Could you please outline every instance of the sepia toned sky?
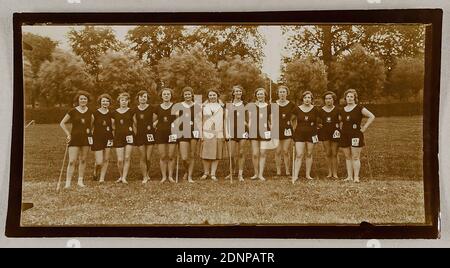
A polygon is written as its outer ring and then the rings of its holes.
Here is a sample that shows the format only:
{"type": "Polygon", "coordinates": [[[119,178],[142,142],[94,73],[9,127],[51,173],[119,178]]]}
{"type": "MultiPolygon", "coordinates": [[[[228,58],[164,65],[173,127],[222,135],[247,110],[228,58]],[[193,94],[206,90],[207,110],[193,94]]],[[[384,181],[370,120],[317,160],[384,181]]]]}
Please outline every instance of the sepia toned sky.
{"type": "MultiPolygon", "coordinates": [[[[267,74],[272,80],[277,81],[280,76],[280,67],[283,50],[287,38],[282,35],[280,26],[259,26],[259,30],[265,39],[266,43],[263,48],[264,56],[263,61],[262,72],[267,74]]],[[[85,26],[69,25],[71,26],[49,25],[35,25],[31,26],[22,26],[23,33],[28,32],[48,37],[59,42],[59,47],[63,49],[70,50],[66,34],[71,28],[81,29],[85,26]]],[[[112,25],[111,28],[115,31],[117,38],[121,41],[125,41],[126,33],[136,25],[112,25]]]]}

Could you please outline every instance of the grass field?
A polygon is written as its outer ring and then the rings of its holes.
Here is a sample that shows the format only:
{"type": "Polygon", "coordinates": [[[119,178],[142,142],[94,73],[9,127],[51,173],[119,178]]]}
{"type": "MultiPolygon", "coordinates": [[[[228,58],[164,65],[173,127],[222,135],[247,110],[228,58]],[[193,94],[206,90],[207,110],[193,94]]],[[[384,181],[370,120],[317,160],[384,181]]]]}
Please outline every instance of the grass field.
{"type": "MultiPolygon", "coordinates": [[[[362,183],[354,184],[325,179],[326,164],[322,145],[316,146],[314,170],[315,181],[305,181],[292,185],[288,178],[275,178],[274,152],[270,152],[266,172],[268,180],[264,182],[246,180],[242,183],[232,183],[222,180],[228,171],[228,161],[223,161],[219,168],[219,182],[201,181],[191,184],[184,181],[178,184],[159,184],[158,156],[155,150],[150,183],[144,186],[140,182],[141,178],[138,166],[138,150],[134,151],[128,185],[117,185],[112,182],[118,177],[115,159],[111,161],[106,183],[102,186],[89,179],[94,163],[93,152],[89,155],[86,181],[87,187],[82,189],[76,188],[57,194],[55,189],[64,153],[64,136],[58,125],[33,125],[25,130],[25,149],[23,201],[33,202],[35,207],[22,213],[23,226],[72,225],[196,224],[234,224],[238,223],[279,224],[300,224],[311,223],[326,224],[345,223],[358,224],[363,221],[374,223],[423,223],[425,218],[422,173],[422,117],[391,117],[377,119],[366,134],[366,145],[362,157],[362,183]]],[[[345,160],[340,152],[339,175],[345,176],[345,160]]],[[[248,154],[245,175],[251,176],[252,169],[250,155],[248,154]]],[[[196,175],[201,176],[201,163],[197,160],[196,175]]]]}

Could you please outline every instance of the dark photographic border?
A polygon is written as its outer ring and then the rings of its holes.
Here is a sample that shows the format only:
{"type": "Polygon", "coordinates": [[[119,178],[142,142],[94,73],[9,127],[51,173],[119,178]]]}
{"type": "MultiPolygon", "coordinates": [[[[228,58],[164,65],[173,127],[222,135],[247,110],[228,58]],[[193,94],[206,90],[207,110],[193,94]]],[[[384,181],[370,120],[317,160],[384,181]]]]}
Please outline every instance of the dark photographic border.
{"type": "Polygon", "coordinates": [[[7,237],[144,237],[217,238],[288,238],[367,239],[371,238],[386,239],[439,238],[439,226],[440,220],[438,156],[440,75],[441,68],[442,9],[399,9],[395,10],[350,10],[302,11],[239,12],[145,13],[17,13],[13,14],[14,40],[14,96],[9,195],[6,229],[5,233],[7,237]],[[185,225],[167,226],[105,227],[21,227],[20,223],[22,200],[24,105],[22,58],[22,25],[44,24],[171,24],[175,23],[186,24],[234,24],[293,24],[350,23],[354,24],[377,23],[420,23],[432,25],[426,29],[425,54],[425,70],[423,130],[423,149],[424,191],[426,220],[424,224],[414,225],[373,225],[364,222],[358,225],[233,225],[189,226],[185,225]]]}

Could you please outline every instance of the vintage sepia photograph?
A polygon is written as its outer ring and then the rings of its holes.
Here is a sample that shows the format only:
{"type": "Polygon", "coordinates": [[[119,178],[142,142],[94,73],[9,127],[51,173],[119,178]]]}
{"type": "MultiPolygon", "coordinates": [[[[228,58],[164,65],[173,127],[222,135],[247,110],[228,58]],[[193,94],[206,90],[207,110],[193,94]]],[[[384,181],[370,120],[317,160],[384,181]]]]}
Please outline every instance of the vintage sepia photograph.
{"type": "Polygon", "coordinates": [[[422,225],[427,224],[424,169],[424,108],[426,36],[428,24],[394,23],[248,24],[62,24],[23,24],[21,28],[24,105],[22,204],[20,223],[21,227],[66,227],[260,225],[359,225],[364,222],[374,225],[422,225]]]}

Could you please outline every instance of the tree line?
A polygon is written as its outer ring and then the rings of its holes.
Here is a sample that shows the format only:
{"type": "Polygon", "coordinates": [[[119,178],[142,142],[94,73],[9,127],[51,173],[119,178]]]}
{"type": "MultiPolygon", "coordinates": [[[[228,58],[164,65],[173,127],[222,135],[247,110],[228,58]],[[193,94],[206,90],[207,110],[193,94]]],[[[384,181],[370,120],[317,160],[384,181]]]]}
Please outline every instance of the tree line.
{"type": "MultiPolygon", "coordinates": [[[[128,30],[125,42],[119,41],[111,27],[87,26],[80,30],[72,29],[66,35],[71,51],[60,49],[56,40],[30,33],[24,33],[23,41],[32,46],[33,50],[24,50],[24,85],[27,104],[34,106],[37,102],[44,106],[66,105],[71,103],[71,97],[77,90],[87,90],[95,96],[108,91],[113,97],[124,91],[134,94],[146,88],[157,102],[157,90],[163,87],[170,87],[179,93],[184,86],[191,86],[200,94],[213,87],[218,88],[226,98],[232,85],[239,84],[247,89],[245,97],[250,101],[254,89],[261,86],[268,87],[269,77],[261,71],[264,54],[263,48],[266,41],[255,25],[236,26],[214,25],[191,27],[176,25],[141,25],[128,30]]],[[[290,88],[294,99],[305,89],[319,94],[328,89],[340,93],[351,87],[359,90],[362,100],[373,102],[406,102],[420,99],[424,75],[424,27],[419,25],[383,25],[379,26],[355,25],[333,26],[282,26],[283,35],[288,36],[285,48],[288,52],[281,63],[282,73],[280,81],[272,81],[273,85],[284,84],[290,88]]]]}

